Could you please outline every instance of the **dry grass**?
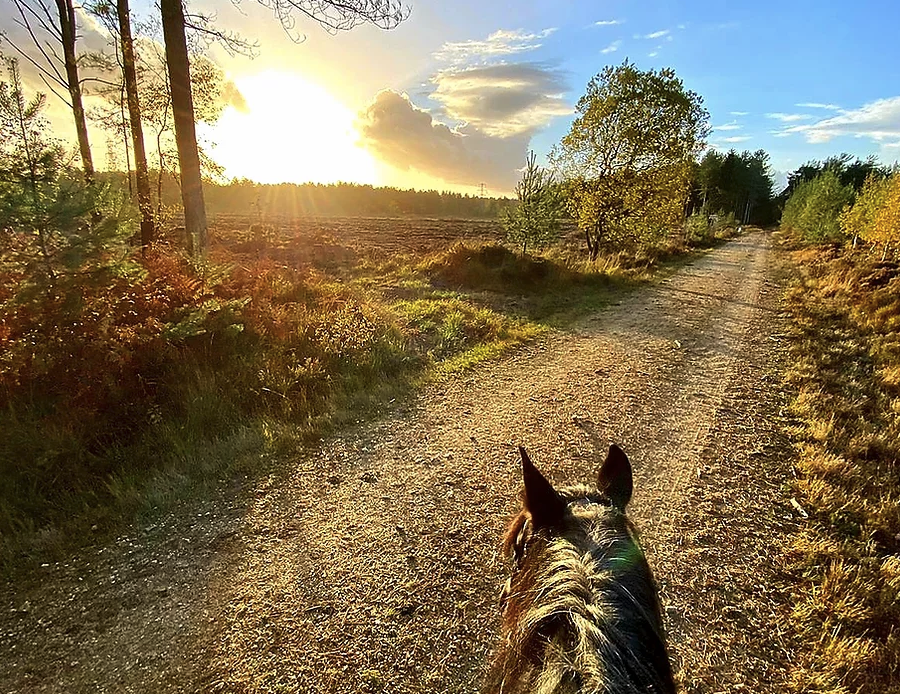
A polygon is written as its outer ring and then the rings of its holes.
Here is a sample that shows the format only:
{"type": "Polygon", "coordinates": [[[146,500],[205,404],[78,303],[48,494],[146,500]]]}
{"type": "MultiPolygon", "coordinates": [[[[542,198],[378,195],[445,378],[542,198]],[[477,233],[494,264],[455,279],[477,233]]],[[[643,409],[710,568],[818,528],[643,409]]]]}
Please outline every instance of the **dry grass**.
{"type": "Polygon", "coordinates": [[[794,538],[784,557],[795,579],[793,625],[805,647],[794,666],[792,685],[796,691],[830,694],[900,692],[900,559],[900,409],[897,398],[900,381],[900,348],[895,333],[900,324],[900,278],[896,267],[850,251],[808,248],[791,252],[798,278],[785,297],[791,317],[792,365],[787,378],[797,393],[789,410],[798,421],[792,431],[798,450],[793,494],[809,515],[808,526],[794,538]]]}

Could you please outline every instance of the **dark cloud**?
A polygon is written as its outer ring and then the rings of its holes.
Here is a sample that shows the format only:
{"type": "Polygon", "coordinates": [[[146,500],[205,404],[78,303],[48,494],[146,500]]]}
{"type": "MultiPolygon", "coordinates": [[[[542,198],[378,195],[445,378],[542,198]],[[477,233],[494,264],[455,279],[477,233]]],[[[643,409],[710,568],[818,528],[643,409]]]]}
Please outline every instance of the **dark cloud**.
{"type": "MultiPolygon", "coordinates": [[[[19,24],[23,18],[11,0],[0,0],[0,50],[9,57],[18,58],[21,73],[24,79],[40,84],[39,73],[28,59],[20,56],[15,46],[46,68],[46,61],[37,48],[27,30],[19,24]]],[[[95,18],[88,14],[82,8],[76,8],[76,21],[78,29],[78,53],[102,51],[108,47],[108,34],[95,18]]],[[[32,21],[32,29],[44,48],[51,46],[61,57],[62,51],[57,38],[43,30],[37,21],[32,21]]],[[[58,71],[64,75],[64,67],[61,61],[57,61],[58,71]]],[[[26,13],[28,20],[32,18],[26,13]]],[[[56,8],[52,7],[54,14],[56,8]]]]}
{"type": "Polygon", "coordinates": [[[406,95],[389,90],[385,90],[378,93],[370,104],[358,114],[356,127],[361,136],[362,144],[386,163],[402,170],[413,169],[452,183],[473,185],[483,181],[496,190],[511,190],[514,186],[528,146],[529,136],[493,137],[469,127],[454,129],[434,120],[431,114],[414,106],[406,95]]]}
{"type": "Polygon", "coordinates": [[[553,118],[570,114],[573,110],[562,98],[568,87],[559,71],[536,63],[512,63],[443,70],[431,79],[437,87],[430,97],[443,105],[449,117],[464,122],[486,134],[501,137],[531,133],[547,125],[553,118]]]}

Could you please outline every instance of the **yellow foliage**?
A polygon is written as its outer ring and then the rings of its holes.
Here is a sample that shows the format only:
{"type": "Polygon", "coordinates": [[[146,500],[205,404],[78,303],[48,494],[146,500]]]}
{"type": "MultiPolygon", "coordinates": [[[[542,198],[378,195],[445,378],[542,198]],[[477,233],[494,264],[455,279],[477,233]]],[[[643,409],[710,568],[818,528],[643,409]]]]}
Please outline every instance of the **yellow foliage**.
{"type": "Polygon", "coordinates": [[[872,228],[873,241],[888,245],[892,245],[900,240],[900,173],[895,173],[886,181],[881,204],[874,217],[872,228]]]}
{"type": "Polygon", "coordinates": [[[643,72],[626,60],[621,66],[608,67],[589,82],[586,94],[577,102],[575,119],[569,132],[551,154],[551,161],[563,177],[566,206],[584,233],[592,259],[598,258],[600,244],[651,244],[664,238],[667,231],[680,225],[690,189],[690,168],[702,149],[709,130],[708,115],[698,94],[687,90],[671,69],[643,72]]]}
{"type": "Polygon", "coordinates": [[[844,210],[840,217],[841,230],[849,236],[858,237],[866,242],[886,247],[893,247],[900,239],[900,173],[896,173],[886,179],[869,176],[854,204],[844,210]]]}

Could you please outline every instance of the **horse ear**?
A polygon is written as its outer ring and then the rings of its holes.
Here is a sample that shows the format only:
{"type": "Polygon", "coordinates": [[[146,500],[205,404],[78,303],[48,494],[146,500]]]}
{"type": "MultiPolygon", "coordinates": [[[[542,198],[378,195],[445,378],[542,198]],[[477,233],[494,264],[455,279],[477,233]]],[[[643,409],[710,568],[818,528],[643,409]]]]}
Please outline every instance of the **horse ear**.
{"type": "Polygon", "coordinates": [[[627,455],[616,445],[612,444],[609,449],[607,456],[598,474],[597,486],[600,491],[608,496],[614,506],[623,512],[632,497],[633,485],[632,469],[627,455]]]}
{"type": "Polygon", "coordinates": [[[555,527],[561,524],[566,508],[566,504],[550,483],[534,466],[524,447],[519,446],[519,450],[522,461],[523,477],[525,492],[525,508],[530,513],[534,527],[555,527]]]}

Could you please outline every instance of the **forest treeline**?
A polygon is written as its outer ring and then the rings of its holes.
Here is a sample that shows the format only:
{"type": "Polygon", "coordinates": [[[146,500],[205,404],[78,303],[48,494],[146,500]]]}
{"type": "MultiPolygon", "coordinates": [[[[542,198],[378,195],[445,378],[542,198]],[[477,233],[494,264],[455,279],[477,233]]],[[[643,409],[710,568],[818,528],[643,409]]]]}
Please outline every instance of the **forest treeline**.
{"type": "MultiPolygon", "coordinates": [[[[206,178],[203,185],[208,214],[240,215],[264,224],[268,219],[296,216],[410,216],[499,218],[517,203],[514,197],[485,197],[449,191],[402,189],[396,187],[349,183],[291,183],[265,184],[246,179],[233,179],[227,182],[206,178]]],[[[770,224],[777,220],[779,210],[766,152],[762,150],[738,152],[734,150],[724,153],[711,150],[692,169],[687,213],[730,217],[737,223],[770,224]]],[[[180,220],[180,191],[177,175],[150,168],[150,175],[155,183],[151,194],[153,205],[169,211],[168,220],[180,220]]],[[[102,172],[97,177],[119,188],[126,188],[124,172],[102,172]]]]}
{"type": "MultiPolygon", "coordinates": [[[[209,215],[239,215],[259,223],[266,223],[272,219],[301,216],[376,216],[381,217],[406,216],[497,218],[512,202],[504,197],[482,197],[448,191],[402,189],[394,187],[349,183],[292,183],[264,184],[246,179],[236,179],[226,182],[207,179],[204,183],[204,197],[209,215]]],[[[180,192],[177,176],[165,172],[152,195],[155,202],[161,192],[162,208],[171,211],[171,216],[180,220],[180,192]]],[[[124,187],[125,178],[123,173],[109,172],[101,176],[118,187],[124,187]]],[[[159,171],[150,171],[155,181],[159,171]]]]}
{"type": "Polygon", "coordinates": [[[221,185],[206,184],[207,206],[211,214],[252,214],[263,220],[270,216],[324,215],[343,216],[423,216],[446,217],[497,218],[512,202],[505,198],[479,197],[447,191],[425,190],[414,190],[345,183],[327,184],[262,184],[243,180],[221,185]]]}
{"type": "Polygon", "coordinates": [[[881,164],[873,157],[863,160],[844,155],[829,158],[822,162],[809,162],[789,175],[788,185],[784,193],[783,225],[797,231],[809,242],[849,243],[855,248],[861,242],[867,246],[880,248],[882,259],[895,253],[900,239],[900,174],[881,164]]]}
{"type": "Polygon", "coordinates": [[[764,150],[738,152],[733,149],[725,153],[712,149],[706,152],[693,171],[691,208],[699,213],[732,215],[737,221],[745,224],[770,225],[777,221],[780,212],[777,199],[775,195],[769,154],[764,150]]]}

